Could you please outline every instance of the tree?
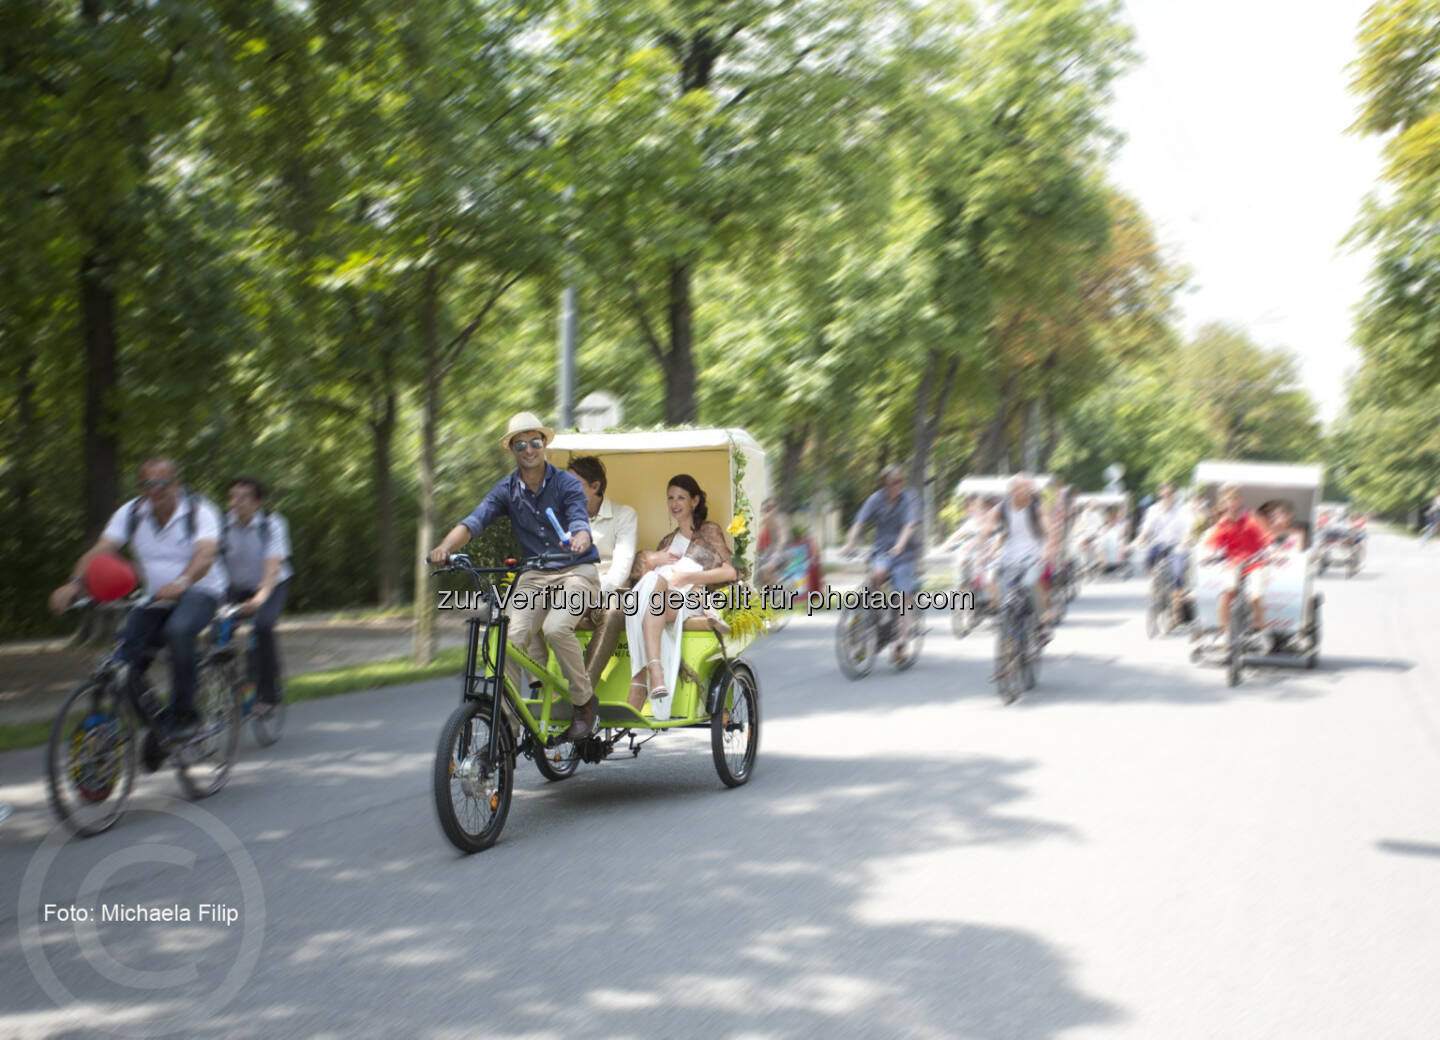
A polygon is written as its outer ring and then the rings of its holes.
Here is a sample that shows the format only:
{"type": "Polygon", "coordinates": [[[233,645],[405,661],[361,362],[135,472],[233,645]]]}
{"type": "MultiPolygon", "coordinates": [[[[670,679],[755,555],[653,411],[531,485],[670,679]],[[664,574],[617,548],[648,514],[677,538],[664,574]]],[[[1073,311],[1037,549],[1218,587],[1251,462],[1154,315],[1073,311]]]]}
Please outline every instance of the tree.
{"type": "Polygon", "coordinates": [[[1371,198],[1352,237],[1373,246],[1377,255],[1357,327],[1357,340],[1367,359],[1378,364],[1373,379],[1394,390],[1440,386],[1440,90],[1440,4],[1433,0],[1389,0],[1372,5],[1362,21],[1359,34],[1360,53],[1351,89],[1361,96],[1361,114],[1354,131],[1385,136],[1384,197],[1371,198]]]}

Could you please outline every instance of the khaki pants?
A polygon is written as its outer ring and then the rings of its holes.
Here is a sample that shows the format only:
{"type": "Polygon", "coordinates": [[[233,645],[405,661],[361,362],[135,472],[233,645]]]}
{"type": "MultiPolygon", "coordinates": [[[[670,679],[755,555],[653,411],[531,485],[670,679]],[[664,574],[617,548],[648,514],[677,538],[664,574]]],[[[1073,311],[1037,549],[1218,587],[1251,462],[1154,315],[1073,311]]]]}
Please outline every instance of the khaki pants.
{"type": "MultiPolygon", "coordinates": [[[[553,571],[528,571],[517,579],[509,611],[510,618],[509,641],[542,665],[546,660],[546,645],[555,655],[561,671],[569,684],[572,703],[578,705],[586,703],[592,695],[592,688],[575,628],[584,615],[583,600],[595,601],[599,594],[598,570],[592,563],[553,571]],[[577,604],[574,614],[561,609],[546,610],[540,599],[547,587],[555,587],[554,598],[560,603],[562,586],[566,597],[577,604]]],[[[507,672],[522,697],[526,696],[531,676],[517,664],[507,663],[507,672]]]]}
{"type": "Polygon", "coordinates": [[[611,658],[622,634],[624,633],[626,616],[623,610],[617,608],[594,612],[600,615],[594,635],[590,642],[587,655],[587,667],[592,688],[598,683],[603,672],[611,658]]]}

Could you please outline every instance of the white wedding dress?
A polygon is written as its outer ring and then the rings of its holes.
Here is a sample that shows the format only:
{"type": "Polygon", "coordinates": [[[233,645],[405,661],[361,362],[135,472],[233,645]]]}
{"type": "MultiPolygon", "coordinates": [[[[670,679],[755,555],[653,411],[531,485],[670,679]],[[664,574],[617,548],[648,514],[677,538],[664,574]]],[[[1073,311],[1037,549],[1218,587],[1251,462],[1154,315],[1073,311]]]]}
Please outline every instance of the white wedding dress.
{"type": "MultiPolygon", "coordinates": [[[[643,623],[651,608],[651,597],[660,579],[664,578],[668,583],[677,574],[698,572],[704,569],[698,561],[686,555],[691,543],[684,535],[677,532],[665,551],[682,558],[677,561],[646,573],[635,586],[636,612],[626,616],[626,632],[633,677],[638,672],[648,688],[649,682],[647,664],[649,656],[645,646],[643,623]]],[[[662,630],[660,659],[666,688],[672,696],[678,679],[683,622],[688,618],[702,613],[698,608],[683,605],[676,613],[676,617],[662,630]]],[[[652,716],[658,720],[668,720],[673,696],[651,699],[652,716]]],[[[687,594],[694,590],[694,585],[687,585],[677,591],[687,594]]]]}

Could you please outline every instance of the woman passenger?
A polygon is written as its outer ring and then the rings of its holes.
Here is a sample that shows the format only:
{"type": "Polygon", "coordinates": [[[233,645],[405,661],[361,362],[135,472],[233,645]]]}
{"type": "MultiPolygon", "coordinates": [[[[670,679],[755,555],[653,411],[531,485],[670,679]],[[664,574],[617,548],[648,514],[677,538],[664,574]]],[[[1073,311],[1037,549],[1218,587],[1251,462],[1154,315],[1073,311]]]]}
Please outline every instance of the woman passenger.
{"type": "Polygon", "coordinates": [[[687,605],[677,609],[666,602],[670,589],[685,591],[691,587],[731,583],[738,578],[722,528],[707,518],[706,496],[692,476],[682,473],[671,478],[667,487],[667,506],[677,527],[660,541],[656,551],[642,554],[644,573],[636,585],[636,611],[625,619],[632,670],[632,681],[627,700],[639,712],[648,695],[655,718],[669,718],[670,696],[678,676],[682,626],[686,617],[700,614],[702,610],[687,605]]]}

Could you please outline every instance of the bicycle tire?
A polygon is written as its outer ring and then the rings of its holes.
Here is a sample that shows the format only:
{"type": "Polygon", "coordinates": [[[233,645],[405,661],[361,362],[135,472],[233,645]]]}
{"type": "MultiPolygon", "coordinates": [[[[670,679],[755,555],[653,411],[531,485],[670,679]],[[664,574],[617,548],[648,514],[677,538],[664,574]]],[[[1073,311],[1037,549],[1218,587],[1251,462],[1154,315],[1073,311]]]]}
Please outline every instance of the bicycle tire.
{"type": "Polygon", "coordinates": [[[501,724],[498,745],[498,761],[490,764],[489,776],[483,776],[483,757],[487,754],[490,728],[495,725],[493,702],[487,697],[464,701],[446,720],[439,735],[432,777],[438,821],[445,836],[457,849],[468,854],[483,851],[494,844],[503,829],[513,797],[515,762],[507,724],[501,724]],[[485,809],[475,814],[476,826],[468,826],[470,819],[461,820],[456,804],[457,794],[465,804],[485,809]]]}
{"type": "Polygon", "coordinates": [[[243,720],[240,673],[235,661],[204,662],[196,675],[196,710],[200,717],[200,729],[196,737],[172,751],[178,782],[188,798],[197,800],[209,797],[224,787],[236,757],[243,720]],[[208,770],[201,765],[209,760],[208,770]]]}
{"type": "Polygon", "coordinates": [[[104,683],[91,679],[82,683],[66,698],[55,718],[46,756],[47,795],[53,814],[77,836],[89,837],[109,829],[119,820],[138,773],[138,721],[131,710],[104,683]],[[67,796],[73,784],[80,801],[72,802],[67,796]],[[96,704],[84,705],[83,698],[95,698],[96,704]],[[73,713],[79,716],[74,723],[66,723],[73,713]]]}
{"type": "Polygon", "coordinates": [[[857,607],[847,607],[842,609],[836,633],[836,652],[839,668],[848,680],[859,680],[868,675],[874,667],[874,660],[878,652],[876,631],[867,611],[857,607]]]}
{"type": "Polygon", "coordinates": [[[752,775],[760,741],[760,717],[758,684],[750,667],[742,662],[729,666],[729,675],[711,719],[712,758],[719,778],[728,787],[737,787],[747,783],[752,775]]]}

